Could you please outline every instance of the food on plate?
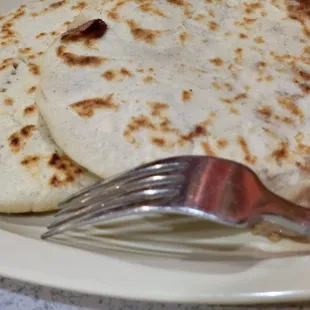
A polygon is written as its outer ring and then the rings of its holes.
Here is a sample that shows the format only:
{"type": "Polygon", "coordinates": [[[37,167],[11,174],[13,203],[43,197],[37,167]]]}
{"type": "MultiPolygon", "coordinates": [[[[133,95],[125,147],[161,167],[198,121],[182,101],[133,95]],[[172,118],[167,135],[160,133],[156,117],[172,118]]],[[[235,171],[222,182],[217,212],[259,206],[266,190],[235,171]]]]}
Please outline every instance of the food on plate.
{"type": "Polygon", "coordinates": [[[310,138],[309,124],[310,110],[310,22],[308,2],[291,0],[231,1],[149,0],[145,1],[123,0],[97,1],[95,5],[83,11],[75,22],[77,36],[70,40],[68,34],[58,38],[48,50],[43,59],[37,102],[53,138],[62,149],[78,163],[99,176],[106,177],[148,161],[164,157],[185,154],[196,154],[215,155],[241,162],[253,168],[268,187],[280,195],[304,205],[308,205],[310,138]],[[92,30],[87,28],[96,20],[107,26],[100,36],[88,37],[92,30]]]}
{"type": "Polygon", "coordinates": [[[87,3],[80,1],[54,1],[48,0],[30,3],[0,17],[0,146],[0,212],[14,213],[51,211],[56,208],[58,202],[72,193],[97,180],[74,162],[59,149],[51,138],[44,121],[40,118],[35,99],[41,68],[40,64],[45,51],[58,35],[66,31],[68,25],[87,3]]]}

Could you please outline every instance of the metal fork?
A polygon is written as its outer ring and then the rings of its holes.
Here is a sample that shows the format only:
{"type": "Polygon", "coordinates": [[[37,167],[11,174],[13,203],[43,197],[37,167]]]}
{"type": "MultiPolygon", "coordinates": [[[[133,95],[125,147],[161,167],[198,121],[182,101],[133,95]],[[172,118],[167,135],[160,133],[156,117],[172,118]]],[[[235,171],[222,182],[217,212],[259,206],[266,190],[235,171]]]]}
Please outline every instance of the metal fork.
{"type": "Polygon", "coordinates": [[[254,172],[244,165],[231,161],[212,157],[200,156],[180,156],[156,161],[142,166],[107,180],[99,182],[79,192],[60,203],[61,210],[56,215],[56,219],[42,236],[44,240],[54,235],[86,225],[100,223],[122,217],[139,214],[160,213],[172,213],[193,216],[210,221],[237,228],[249,228],[261,222],[271,223],[275,230],[294,236],[310,236],[310,210],[292,203],[272,193],[263,185],[254,172]]]}

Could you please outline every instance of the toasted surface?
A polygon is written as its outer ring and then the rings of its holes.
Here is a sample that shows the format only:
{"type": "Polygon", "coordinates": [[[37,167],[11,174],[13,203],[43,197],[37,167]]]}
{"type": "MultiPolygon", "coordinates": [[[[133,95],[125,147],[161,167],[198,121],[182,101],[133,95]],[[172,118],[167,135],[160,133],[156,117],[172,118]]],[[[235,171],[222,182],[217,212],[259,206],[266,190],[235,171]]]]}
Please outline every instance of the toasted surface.
{"type": "Polygon", "coordinates": [[[82,12],[75,25],[84,28],[87,21],[100,19],[107,24],[107,31],[100,37],[89,39],[82,36],[74,40],[58,39],[48,51],[43,60],[38,105],[54,139],[77,162],[99,176],[105,177],[154,159],[181,154],[197,154],[214,155],[235,160],[249,165],[256,171],[267,186],[283,196],[305,204],[306,195],[298,196],[309,184],[309,174],[310,134],[308,121],[310,116],[310,84],[309,5],[307,1],[287,0],[240,1],[224,0],[220,1],[158,0],[107,0],[98,2],[97,6],[82,12]]]}
{"type": "Polygon", "coordinates": [[[35,96],[41,70],[40,65],[44,52],[60,33],[64,32],[73,18],[79,13],[81,9],[71,9],[82,1],[49,1],[40,1],[23,6],[0,18],[0,141],[0,212],[14,213],[51,211],[56,208],[58,202],[96,179],[62,153],[51,138],[45,124],[40,117],[35,100],[35,96]]]}

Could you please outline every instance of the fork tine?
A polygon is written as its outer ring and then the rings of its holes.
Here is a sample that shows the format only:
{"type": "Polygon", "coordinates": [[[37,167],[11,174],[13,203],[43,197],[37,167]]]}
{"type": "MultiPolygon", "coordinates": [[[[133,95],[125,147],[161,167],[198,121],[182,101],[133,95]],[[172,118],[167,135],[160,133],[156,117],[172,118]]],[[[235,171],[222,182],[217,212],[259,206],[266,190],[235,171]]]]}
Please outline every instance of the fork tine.
{"type": "MultiPolygon", "coordinates": [[[[114,208],[114,212],[107,212],[97,217],[86,223],[80,223],[78,224],[70,222],[66,223],[63,225],[52,228],[45,232],[41,237],[44,240],[56,235],[84,225],[88,225],[111,220],[124,217],[138,213],[140,214],[143,213],[161,212],[166,210],[154,206],[142,205],[134,208],[124,209],[122,206],[115,209],[114,208]]],[[[167,213],[173,213],[168,211],[167,209],[167,213]]]]}
{"type": "Polygon", "coordinates": [[[136,193],[131,196],[117,200],[112,201],[104,208],[102,208],[102,203],[100,202],[92,206],[86,207],[86,210],[79,210],[76,214],[66,217],[63,220],[62,218],[48,226],[48,230],[52,230],[54,231],[58,229],[60,233],[61,232],[74,228],[85,225],[91,224],[95,222],[100,221],[102,216],[108,216],[112,219],[115,212],[128,210],[135,209],[131,206],[138,206],[145,205],[146,201],[160,199],[162,203],[168,199],[171,200],[179,194],[180,190],[178,189],[162,189],[156,190],[146,190],[136,193]]]}
{"type": "Polygon", "coordinates": [[[56,214],[56,217],[61,216],[65,214],[71,213],[83,208],[87,205],[92,205],[100,200],[104,205],[105,199],[110,200],[117,197],[121,195],[125,195],[134,191],[140,190],[144,188],[152,188],[157,187],[178,185],[184,180],[184,176],[180,174],[174,175],[156,175],[148,177],[139,180],[135,182],[131,182],[115,187],[109,188],[109,185],[104,185],[98,188],[98,193],[94,192],[86,198],[81,198],[80,201],[75,200],[69,203],[61,210],[56,214]]]}
{"type": "Polygon", "coordinates": [[[180,161],[176,162],[170,161],[172,162],[168,162],[160,163],[162,162],[148,164],[118,175],[114,177],[109,178],[109,179],[98,182],[72,195],[65,200],[59,203],[59,207],[63,208],[69,203],[81,199],[84,195],[88,196],[99,187],[104,186],[113,186],[113,184],[123,183],[124,182],[133,181],[137,179],[151,175],[156,172],[157,174],[162,173],[167,173],[172,172],[183,171],[187,167],[187,163],[180,161]]]}

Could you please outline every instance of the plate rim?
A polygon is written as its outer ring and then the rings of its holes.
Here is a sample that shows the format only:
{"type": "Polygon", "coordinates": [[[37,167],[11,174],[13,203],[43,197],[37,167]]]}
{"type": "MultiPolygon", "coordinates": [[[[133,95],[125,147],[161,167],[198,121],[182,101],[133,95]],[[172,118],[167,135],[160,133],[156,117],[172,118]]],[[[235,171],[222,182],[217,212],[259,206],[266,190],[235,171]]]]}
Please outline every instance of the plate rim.
{"type": "MultiPolygon", "coordinates": [[[[2,254],[0,256],[0,274],[7,277],[49,287],[57,288],[86,294],[107,296],[115,298],[124,298],[132,300],[174,303],[222,305],[261,304],[304,301],[309,298],[310,290],[310,281],[306,287],[294,288],[294,283],[292,275],[292,268],[287,268],[288,273],[285,277],[287,281],[286,289],[277,289],[265,291],[260,287],[260,283],[256,281],[257,289],[243,293],[234,292],[230,293],[227,288],[221,293],[207,292],[203,290],[201,279],[192,282],[198,292],[186,291],[188,285],[176,287],[181,280],[195,280],[193,274],[191,279],[189,271],[183,274],[179,271],[178,279],[173,282],[166,283],[164,288],[158,284],[158,278],[147,292],[144,287],[151,284],[149,280],[154,278],[147,279],[148,275],[152,277],[165,275],[165,281],[177,272],[146,266],[139,265],[133,269],[133,263],[115,259],[107,256],[44,241],[30,238],[0,229],[0,246],[2,254]],[[85,267],[85,263],[73,263],[72,257],[77,257],[79,254],[82,259],[94,261],[102,260],[102,263],[108,263],[102,272],[111,272],[116,267],[114,275],[117,281],[122,281],[122,287],[111,286],[101,281],[91,280],[84,276],[79,277],[73,276],[72,269],[68,274],[55,271],[51,264],[58,263],[76,265],[77,269],[85,267]],[[128,267],[139,272],[139,282],[137,287],[131,286],[130,290],[124,289],[129,282],[120,273],[128,271],[128,267]],[[24,257],[17,265],[16,258],[24,257]],[[58,260],[60,255],[64,258],[62,262],[58,260]],[[170,287],[169,294],[165,290],[170,287]]],[[[233,282],[242,280],[239,285],[245,285],[253,273],[251,268],[244,272],[249,274],[245,277],[235,277],[233,282]]],[[[272,281],[275,276],[271,273],[261,273],[263,268],[252,267],[264,277],[264,282],[272,281]]],[[[296,257],[280,258],[289,264],[296,261],[296,257]]],[[[305,268],[299,268],[301,279],[307,278],[305,268]]],[[[229,279],[229,275],[220,275],[223,283],[229,279]]],[[[208,280],[209,273],[203,276],[204,281],[208,280]]],[[[272,259],[274,263],[280,259],[272,259]]],[[[300,261],[306,264],[306,259],[300,261]]],[[[302,256],[305,258],[310,256],[302,256]]]]}

